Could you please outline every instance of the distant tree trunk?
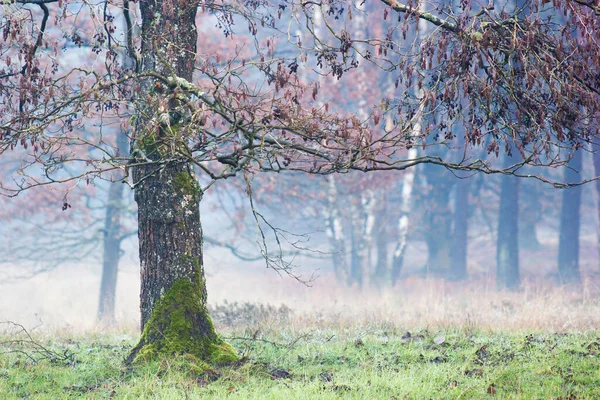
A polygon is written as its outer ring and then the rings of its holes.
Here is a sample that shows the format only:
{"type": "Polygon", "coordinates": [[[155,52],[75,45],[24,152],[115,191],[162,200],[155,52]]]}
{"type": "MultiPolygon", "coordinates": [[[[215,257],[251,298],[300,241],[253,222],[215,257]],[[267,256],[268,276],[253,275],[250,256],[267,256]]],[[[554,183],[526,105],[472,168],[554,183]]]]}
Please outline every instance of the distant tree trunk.
{"type": "MultiPolygon", "coordinates": [[[[202,194],[193,172],[192,163],[183,155],[189,153],[184,144],[174,141],[175,129],[156,122],[177,118],[179,103],[170,100],[168,114],[157,105],[166,103],[160,92],[152,92],[153,81],[145,81],[140,91],[142,95],[136,100],[137,114],[135,130],[132,141],[132,156],[138,161],[156,160],[156,164],[139,163],[131,168],[138,211],[138,229],[141,269],[141,323],[143,331],[139,342],[129,355],[127,362],[139,361],[157,357],[185,354],[210,362],[226,362],[236,359],[234,351],[217,336],[206,307],[206,285],[202,254],[202,232],[200,223],[199,204],[202,194]]],[[[142,20],[142,69],[155,71],[170,77],[174,71],[178,77],[191,81],[196,55],[197,35],[195,21],[198,3],[180,3],[174,12],[163,12],[166,6],[173,7],[172,3],[165,4],[162,0],[155,1],[141,0],[140,5],[142,20]]],[[[177,130],[187,129],[184,122],[177,124],[177,130]]]]}
{"type": "MultiPolygon", "coordinates": [[[[123,199],[124,185],[122,181],[124,174],[119,168],[112,173],[113,182],[110,184],[105,214],[103,246],[103,264],[98,313],[97,317],[99,321],[109,325],[115,323],[115,303],[117,280],[121,249],[120,247],[122,238],[121,218],[123,213],[123,199]]],[[[127,135],[120,133],[117,137],[117,147],[120,157],[124,157],[128,154],[127,147],[127,135]]]]}
{"type": "Polygon", "coordinates": [[[372,249],[376,233],[375,229],[375,225],[377,217],[377,208],[381,206],[375,191],[367,188],[363,193],[361,197],[361,205],[364,212],[364,221],[362,247],[362,279],[368,279],[372,273],[372,249]]]}
{"type": "MultiPolygon", "coordinates": [[[[409,168],[404,174],[402,183],[400,208],[401,214],[398,223],[398,227],[397,240],[392,260],[390,277],[392,286],[396,283],[400,276],[404,260],[406,247],[409,235],[409,226],[410,220],[409,216],[412,211],[413,201],[413,192],[416,168],[409,168]]],[[[422,134],[424,121],[422,121],[426,103],[422,102],[413,118],[414,123],[411,132],[411,137],[418,137],[422,134]]],[[[426,37],[429,28],[426,22],[421,19],[418,26],[417,39],[426,37]]],[[[417,146],[412,146],[407,153],[407,160],[415,159],[418,155],[418,150],[417,146]]],[[[423,98],[423,92],[422,88],[415,88],[414,93],[416,98],[423,98]]],[[[419,5],[420,10],[426,10],[427,4],[424,2],[419,5]]]]}
{"type": "Polygon", "coordinates": [[[342,217],[340,211],[340,205],[338,199],[338,193],[334,175],[327,177],[328,187],[327,203],[325,211],[326,223],[327,230],[326,231],[330,244],[333,267],[336,277],[339,282],[346,282],[349,278],[349,273],[346,258],[346,242],[344,234],[342,217]]]}
{"type": "MultiPolygon", "coordinates": [[[[558,268],[561,281],[565,283],[576,282],[580,282],[579,259],[580,214],[582,186],[576,186],[567,189],[563,189],[562,198],[560,229],[558,261],[558,268]]],[[[565,183],[575,183],[581,180],[582,158],[582,151],[576,150],[565,172],[565,183]]]]}
{"type": "Polygon", "coordinates": [[[352,203],[350,206],[351,213],[350,220],[350,236],[351,240],[350,245],[351,245],[350,252],[350,279],[348,283],[350,285],[357,284],[360,288],[363,283],[363,269],[362,265],[364,258],[362,254],[364,247],[364,239],[362,225],[363,220],[360,205],[352,203]]]}
{"type": "MultiPolygon", "coordinates": [[[[467,176],[459,175],[459,179],[455,182],[455,196],[453,218],[453,225],[451,249],[451,262],[449,278],[456,280],[462,280],[467,278],[467,260],[469,205],[470,183],[470,178],[467,176]]],[[[462,157],[460,150],[465,147],[466,143],[464,130],[455,124],[453,131],[457,139],[457,146],[459,150],[460,157],[462,157]]],[[[462,161],[457,156],[457,162],[462,161]]]]}
{"type": "MultiPolygon", "coordinates": [[[[512,176],[500,176],[501,183],[500,206],[498,216],[499,220],[497,234],[497,284],[499,288],[506,288],[510,290],[517,290],[520,285],[519,251],[518,238],[519,204],[518,196],[519,190],[519,178],[512,176]]],[[[506,156],[505,167],[509,166],[514,162],[512,157],[506,156]]]]}
{"type": "Polygon", "coordinates": [[[390,267],[388,257],[389,231],[387,228],[387,199],[384,191],[382,201],[376,216],[375,227],[375,237],[377,257],[377,261],[373,275],[371,279],[376,285],[381,287],[390,283],[390,267]]]}
{"type": "Polygon", "coordinates": [[[536,181],[531,180],[522,182],[522,201],[523,205],[520,228],[520,242],[521,248],[536,250],[541,247],[540,243],[537,237],[536,226],[540,218],[540,212],[541,206],[536,181]]]}
{"type": "MultiPolygon", "coordinates": [[[[374,221],[374,215],[373,211],[374,207],[375,199],[372,191],[368,189],[360,192],[360,203],[355,205],[352,214],[351,222],[352,222],[351,274],[353,282],[358,284],[359,287],[363,286],[365,277],[368,277],[368,271],[370,267],[370,261],[369,257],[372,241],[372,233],[374,221]]],[[[364,0],[354,0],[354,6],[357,10],[352,19],[353,34],[358,41],[355,44],[360,52],[365,52],[365,47],[361,40],[366,40],[368,27],[365,15],[365,4],[364,0]]],[[[369,89],[367,76],[365,67],[356,70],[357,78],[356,84],[358,92],[363,94],[357,98],[358,117],[362,120],[366,120],[368,117],[367,106],[368,108],[367,94],[369,89]]]]}
{"type": "MultiPolygon", "coordinates": [[[[592,147],[593,153],[593,160],[595,176],[600,176],[600,146],[596,145],[592,147]]],[[[600,224],[600,180],[596,180],[595,183],[596,190],[598,203],[597,204],[596,211],[598,214],[598,221],[600,224]]],[[[598,260],[598,266],[600,269],[600,226],[598,226],[597,231],[597,238],[598,260]]]]}
{"type": "Polygon", "coordinates": [[[450,279],[461,280],[466,279],[467,275],[467,251],[468,239],[467,235],[468,229],[469,205],[469,198],[470,182],[468,178],[464,178],[457,181],[455,188],[454,221],[453,228],[451,252],[451,266],[450,279]]]}
{"type": "MultiPolygon", "coordinates": [[[[338,188],[335,176],[331,175],[326,178],[328,184],[326,205],[324,215],[325,213],[326,233],[329,241],[331,252],[331,257],[335,275],[338,282],[348,283],[350,275],[347,259],[347,240],[344,234],[344,226],[339,197],[338,188]]],[[[314,21],[315,37],[322,37],[323,19],[319,9],[316,7],[313,15],[314,21]]],[[[318,79],[319,84],[324,84],[324,78],[321,74],[318,79]]],[[[319,108],[323,105],[322,101],[318,99],[319,108]]]]}
{"type": "MultiPolygon", "coordinates": [[[[391,268],[391,284],[394,285],[400,277],[403,264],[408,237],[410,220],[409,217],[412,207],[413,187],[414,189],[415,167],[406,171],[402,182],[400,210],[401,214],[398,223],[398,235],[395,250],[393,256],[391,268]]],[[[408,151],[408,159],[412,159],[417,157],[417,149],[414,147],[408,151]]],[[[416,128],[420,132],[420,125],[416,128]]]]}
{"type": "Polygon", "coordinates": [[[449,178],[446,174],[446,170],[434,165],[425,165],[423,169],[428,185],[428,192],[426,197],[425,232],[425,240],[428,249],[427,272],[442,274],[446,275],[450,273],[451,269],[451,229],[452,213],[449,204],[449,197],[452,185],[449,178]]]}

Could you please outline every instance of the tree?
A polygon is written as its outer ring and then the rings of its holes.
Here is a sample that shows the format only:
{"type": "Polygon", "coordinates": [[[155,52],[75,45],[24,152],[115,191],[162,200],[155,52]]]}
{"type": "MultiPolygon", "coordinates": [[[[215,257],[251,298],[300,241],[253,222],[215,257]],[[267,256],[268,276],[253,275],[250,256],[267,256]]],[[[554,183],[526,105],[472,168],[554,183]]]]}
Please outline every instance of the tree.
{"type": "Polygon", "coordinates": [[[455,193],[451,251],[451,264],[450,277],[455,280],[462,280],[467,278],[467,256],[469,207],[469,196],[470,182],[468,177],[463,177],[456,182],[455,187],[455,193]]]}
{"type": "MultiPolygon", "coordinates": [[[[501,182],[500,203],[498,215],[497,242],[496,279],[499,288],[506,288],[510,290],[517,290],[520,285],[519,246],[519,232],[518,228],[519,216],[519,180],[512,176],[501,176],[501,182]]],[[[514,163],[514,157],[507,155],[505,161],[507,168],[514,163]]]]}
{"type": "MultiPolygon", "coordinates": [[[[580,214],[581,202],[581,194],[582,190],[581,185],[565,189],[562,194],[560,221],[559,245],[558,258],[558,270],[561,281],[566,282],[580,282],[579,261],[580,214]]],[[[565,171],[565,182],[570,183],[581,181],[581,171],[583,163],[582,150],[575,152],[565,171]]]]}
{"type": "Polygon", "coordinates": [[[9,197],[34,186],[99,179],[115,168],[127,171],[139,210],[138,233],[140,241],[142,338],[129,357],[130,361],[184,353],[215,363],[236,359],[233,349],[218,337],[207,313],[199,203],[213,182],[240,174],[246,179],[248,196],[252,199],[252,175],[259,172],[297,171],[325,175],[352,171],[403,170],[425,163],[462,171],[499,172],[519,176],[522,165],[560,165],[566,161],[559,150],[566,143],[585,143],[598,133],[589,121],[599,120],[598,87],[594,73],[600,52],[594,42],[598,23],[593,10],[580,4],[530,5],[531,12],[492,10],[465,1],[457,13],[434,4],[428,12],[391,0],[383,0],[376,11],[361,10],[351,1],[333,1],[326,4],[291,1],[275,5],[264,2],[206,2],[161,0],[123,1],[122,7],[84,3],[75,16],[73,1],[17,0],[2,7],[3,65],[0,75],[0,152],[16,151],[22,159],[19,181],[3,180],[0,189],[9,197]],[[395,76],[395,95],[370,105],[363,115],[357,110],[348,111],[326,100],[318,107],[314,100],[324,96],[317,83],[323,75],[351,86],[353,73],[370,63],[395,76]],[[390,32],[404,35],[421,20],[438,27],[415,44],[390,39],[394,36],[358,37],[347,29],[354,13],[378,12],[390,32]],[[461,162],[452,162],[435,155],[401,158],[402,150],[453,146],[452,126],[464,125],[466,142],[461,162]],[[103,129],[113,123],[131,126],[131,157],[115,156],[114,148],[103,140],[103,129]],[[215,22],[226,38],[237,35],[226,58],[213,51],[220,41],[211,27],[215,22]],[[506,143],[512,144],[519,159],[509,167],[498,167],[495,160],[506,143]],[[546,8],[563,9],[569,16],[569,29],[558,29],[546,8]],[[119,64],[116,50],[124,48],[135,62],[131,69],[119,64]],[[315,13],[326,20],[323,36],[315,35],[315,13]],[[490,136],[486,161],[473,157],[490,136]],[[95,125],[96,135],[90,139],[79,134],[81,127],[95,125]],[[120,37],[114,14],[123,11],[126,22],[120,37]],[[206,188],[198,185],[195,168],[211,180],[206,188]],[[379,122],[390,114],[394,123],[383,131],[379,122]],[[235,29],[243,23],[251,34],[245,38],[235,29]],[[310,32],[309,40],[301,41],[296,31],[310,32]],[[298,76],[299,68],[307,72],[301,81],[298,76]],[[134,27],[136,11],[142,24],[134,27]],[[58,51],[63,48],[73,59],[58,51]]]}
{"type": "MultiPolygon", "coordinates": [[[[600,150],[597,144],[592,144],[594,172],[595,176],[600,176],[600,150]]],[[[600,180],[595,181],[595,186],[598,202],[596,206],[598,216],[598,221],[600,221],[600,180]]],[[[600,227],[599,225],[597,236],[598,261],[598,265],[600,268],[600,227]]]]}
{"type": "MultiPolygon", "coordinates": [[[[108,324],[113,324],[115,320],[115,304],[118,272],[121,255],[121,244],[123,240],[127,235],[124,231],[123,226],[124,198],[123,172],[119,170],[112,171],[111,178],[114,182],[110,186],[108,191],[104,222],[103,239],[103,253],[102,274],[97,315],[99,321],[108,324]]],[[[117,144],[118,156],[124,155],[128,153],[126,135],[122,134],[117,135],[117,144]]]]}

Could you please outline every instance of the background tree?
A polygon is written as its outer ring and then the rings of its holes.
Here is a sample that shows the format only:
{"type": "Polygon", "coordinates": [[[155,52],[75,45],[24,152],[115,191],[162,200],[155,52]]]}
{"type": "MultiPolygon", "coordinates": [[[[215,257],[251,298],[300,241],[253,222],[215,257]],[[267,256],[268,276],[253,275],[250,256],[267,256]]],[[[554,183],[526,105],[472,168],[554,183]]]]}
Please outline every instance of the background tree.
{"type": "MultiPolygon", "coordinates": [[[[562,193],[562,198],[560,218],[560,229],[558,259],[558,268],[560,277],[563,282],[576,282],[580,281],[579,265],[579,249],[581,196],[582,190],[581,186],[574,187],[565,189],[562,193]]],[[[574,152],[573,157],[566,168],[565,173],[565,182],[569,183],[578,182],[581,178],[583,159],[582,150],[574,152]]]]}
{"type": "MultiPolygon", "coordinates": [[[[519,289],[520,283],[519,242],[519,180],[512,176],[501,176],[501,182],[500,203],[498,217],[496,276],[498,287],[513,290],[519,289]]],[[[515,158],[507,155],[505,159],[505,165],[508,169],[514,164],[515,158]]]]}

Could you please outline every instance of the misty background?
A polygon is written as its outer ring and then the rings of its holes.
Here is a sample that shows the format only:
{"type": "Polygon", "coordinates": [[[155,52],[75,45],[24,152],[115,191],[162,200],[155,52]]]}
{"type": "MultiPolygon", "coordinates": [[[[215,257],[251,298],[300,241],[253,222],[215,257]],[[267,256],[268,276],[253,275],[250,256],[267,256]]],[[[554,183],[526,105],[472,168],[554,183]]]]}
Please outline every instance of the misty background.
{"type": "MultiPolygon", "coordinates": [[[[531,178],[519,181],[518,226],[519,287],[508,291],[497,280],[497,243],[501,211],[502,177],[478,174],[460,179],[443,169],[424,165],[415,169],[409,209],[401,209],[407,173],[350,174],[335,177],[335,198],[332,202],[331,177],[269,176],[252,177],[253,214],[243,178],[219,183],[206,192],[201,207],[205,237],[204,256],[210,307],[238,302],[287,307],[296,314],[346,321],[388,320],[397,324],[470,324],[475,326],[583,329],[598,326],[599,250],[598,195],[594,184],[582,186],[578,217],[562,223],[564,195],[574,189],[559,190],[531,178]],[[578,279],[563,279],[558,267],[561,230],[571,229],[578,223],[578,279]],[[456,249],[457,215],[467,214],[466,276],[456,276],[452,262],[456,249]],[[399,276],[395,279],[380,272],[392,268],[399,243],[403,217],[409,221],[399,276]],[[337,216],[342,240],[332,241],[331,232],[332,215],[337,216]],[[467,185],[467,202],[456,198],[467,185]],[[268,256],[275,261],[268,266],[264,256],[266,243],[268,256]]],[[[113,326],[136,330],[139,324],[139,266],[137,257],[136,212],[131,191],[122,183],[97,180],[72,189],[67,200],[50,189],[39,189],[13,199],[0,199],[4,211],[1,248],[0,319],[15,321],[33,329],[90,329],[104,327],[99,307],[105,257],[118,260],[113,316],[107,319],[113,326]],[[119,247],[105,249],[108,208],[120,214],[119,247]],[[122,188],[121,201],[109,200],[111,188],[122,188]]],[[[584,153],[581,172],[584,178],[593,174],[592,153],[584,153]]],[[[556,169],[557,180],[566,171],[556,169]]]]}

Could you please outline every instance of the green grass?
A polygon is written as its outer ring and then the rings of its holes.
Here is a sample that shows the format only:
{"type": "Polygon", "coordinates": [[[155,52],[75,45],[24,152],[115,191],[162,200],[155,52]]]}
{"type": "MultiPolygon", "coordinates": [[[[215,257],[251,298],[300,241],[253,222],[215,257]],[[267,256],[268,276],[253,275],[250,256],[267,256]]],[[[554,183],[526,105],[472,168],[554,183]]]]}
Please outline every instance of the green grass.
{"type": "Polygon", "coordinates": [[[299,331],[284,328],[274,331],[230,332],[225,335],[245,359],[240,364],[202,372],[190,367],[184,360],[170,359],[128,369],[121,363],[135,342],[135,338],[125,335],[90,335],[73,339],[41,337],[34,338],[46,351],[28,340],[18,343],[10,342],[15,337],[5,336],[0,339],[0,398],[59,399],[73,398],[164,399],[206,398],[251,399],[456,399],[510,398],[521,399],[600,399],[600,340],[595,333],[506,333],[459,330],[435,331],[411,331],[410,337],[403,330],[374,328],[357,328],[337,330],[315,328],[299,331]]]}

